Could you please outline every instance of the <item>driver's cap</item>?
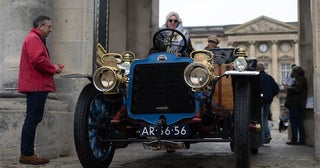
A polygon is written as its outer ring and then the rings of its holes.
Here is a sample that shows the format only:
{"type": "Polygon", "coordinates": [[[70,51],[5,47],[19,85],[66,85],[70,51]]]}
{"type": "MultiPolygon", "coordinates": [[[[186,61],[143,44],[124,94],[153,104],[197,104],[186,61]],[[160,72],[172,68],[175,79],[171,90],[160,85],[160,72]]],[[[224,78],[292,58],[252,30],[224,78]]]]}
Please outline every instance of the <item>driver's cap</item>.
{"type": "Polygon", "coordinates": [[[219,44],[219,38],[218,40],[217,36],[213,35],[210,35],[208,38],[208,42],[211,41],[216,42],[214,43],[219,44]]]}

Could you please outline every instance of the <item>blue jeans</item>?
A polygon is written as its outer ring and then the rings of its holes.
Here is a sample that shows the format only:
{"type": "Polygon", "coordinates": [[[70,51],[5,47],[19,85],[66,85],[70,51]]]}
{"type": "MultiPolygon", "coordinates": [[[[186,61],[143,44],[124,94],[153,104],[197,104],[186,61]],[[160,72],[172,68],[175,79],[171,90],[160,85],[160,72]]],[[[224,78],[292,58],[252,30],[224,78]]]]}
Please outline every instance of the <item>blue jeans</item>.
{"type": "Polygon", "coordinates": [[[263,129],[262,140],[264,143],[267,138],[271,138],[271,135],[269,127],[268,119],[268,115],[271,113],[270,108],[271,104],[264,103],[262,107],[262,119],[263,129]]]}
{"type": "Polygon", "coordinates": [[[299,133],[299,143],[305,143],[305,131],[303,123],[303,109],[299,109],[289,108],[289,119],[291,126],[292,136],[291,141],[294,142],[298,142],[298,131],[299,133]]]}
{"type": "Polygon", "coordinates": [[[43,117],[44,111],[44,107],[48,92],[30,92],[28,93],[27,94],[27,106],[26,115],[22,130],[21,137],[21,147],[20,145],[21,154],[27,156],[32,156],[34,153],[34,144],[37,124],[40,123],[43,117]]]}

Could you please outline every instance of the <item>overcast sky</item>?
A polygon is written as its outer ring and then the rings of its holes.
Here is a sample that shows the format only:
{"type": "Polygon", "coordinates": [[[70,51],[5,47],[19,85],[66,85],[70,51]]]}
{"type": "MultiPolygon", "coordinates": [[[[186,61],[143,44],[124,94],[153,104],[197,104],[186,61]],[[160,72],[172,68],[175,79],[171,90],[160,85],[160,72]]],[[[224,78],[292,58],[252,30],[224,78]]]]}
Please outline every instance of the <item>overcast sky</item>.
{"type": "Polygon", "coordinates": [[[160,0],[159,19],[159,26],[162,26],[164,24],[166,15],[170,12],[173,11],[177,12],[180,16],[183,22],[183,26],[212,26],[234,24],[242,24],[252,20],[263,15],[283,22],[298,22],[298,17],[297,0],[160,0]]]}

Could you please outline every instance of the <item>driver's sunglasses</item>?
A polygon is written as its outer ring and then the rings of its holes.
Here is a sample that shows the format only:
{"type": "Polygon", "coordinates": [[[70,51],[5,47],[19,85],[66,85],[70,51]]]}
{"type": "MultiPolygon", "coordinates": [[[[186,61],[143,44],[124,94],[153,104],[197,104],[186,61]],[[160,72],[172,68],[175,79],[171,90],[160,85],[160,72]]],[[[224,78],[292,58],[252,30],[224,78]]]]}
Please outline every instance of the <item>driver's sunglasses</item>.
{"type": "Polygon", "coordinates": [[[168,22],[174,23],[178,23],[178,20],[172,19],[171,19],[167,21],[170,21],[168,22]]]}

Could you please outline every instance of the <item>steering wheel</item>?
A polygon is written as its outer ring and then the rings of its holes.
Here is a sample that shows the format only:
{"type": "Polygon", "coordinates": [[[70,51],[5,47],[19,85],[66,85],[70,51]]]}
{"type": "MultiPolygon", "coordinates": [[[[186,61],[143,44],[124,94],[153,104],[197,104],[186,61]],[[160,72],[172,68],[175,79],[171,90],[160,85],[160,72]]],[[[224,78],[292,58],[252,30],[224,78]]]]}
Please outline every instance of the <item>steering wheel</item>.
{"type": "Polygon", "coordinates": [[[173,52],[181,53],[186,50],[187,45],[187,41],[184,35],[179,31],[175,29],[165,28],[166,29],[162,29],[156,32],[153,37],[153,45],[157,51],[171,52],[168,50],[172,47],[176,48],[177,49],[173,52]],[[175,43],[179,41],[181,40],[183,41],[179,43],[175,43]]]}

